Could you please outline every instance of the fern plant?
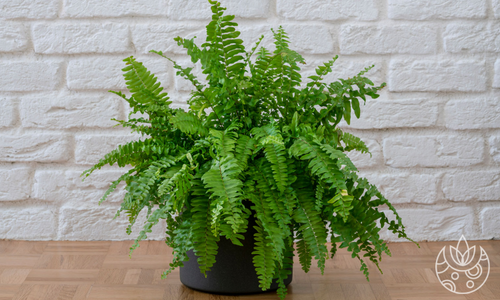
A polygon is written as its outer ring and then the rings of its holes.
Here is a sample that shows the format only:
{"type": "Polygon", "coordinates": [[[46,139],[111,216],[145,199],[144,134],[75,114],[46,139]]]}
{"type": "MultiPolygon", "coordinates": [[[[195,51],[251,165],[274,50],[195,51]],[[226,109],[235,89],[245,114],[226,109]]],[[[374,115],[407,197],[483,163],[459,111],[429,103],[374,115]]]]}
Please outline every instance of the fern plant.
{"type": "Polygon", "coordinates": [[[86,176],[106,165],[133,166],[130,170],[113,182],[102,198],[101,203],[124,180],[127,191],[117,215],[125,211],[129,219],[128,234],[142,209],[147,209],[147,221],[132,247],[131,253],[160,220],[166,220],[168,236],[166,242],[173,250],[173,260],[163,277],[187,260],[186,252],[192,249],[197,256],[201,272],[206,274],[215,263],[219,239],[223,236],[239,246],[248,226],[248,216],[253,213],[257,221],[254,256],[253,260],[262,290],[267,290],[275,279],[280,283],[278,293],[283,300],[287,292],[283,281],[289,274],[294,250],[304,271],[308,272],[314,259],[323,273],[326,259],[334,256],[338,247],[347,249],[360,263],[362,272],[368,277],[367,259],[377,266],[383,253],[391,254],[378,232],[385,226],[399,237],[408,239],[401,219],[394,208],[375,186],[357,174],[357,169],[345,153],[351,151],[370,152],[362,140],[337,128],[343,118],[349,125],[352,114],[360,118],[360,99],[375,98],[385,85],[376,86],[364,75],[371,67],[367,68],[352,78],[325,83],[323,78],[331,72],[336,57],[317,67],[306,84],[302,84],[300,65],[306,63],[301,55],[289,47],[289,38],[282,27],[272,32],[275,47],[272,51],[260,46],[263,35],[250,51],[246,51],[232,15],[225,15],[220,3],[210,0],[213,20],[208,25],[206,43],[196,45],[193,39],[175,38],[176,43],[186,50],[193,63],[200,63],[207,83],[203,84],[193,75],[192,68],[185,68],[159,51],[152,51],[172,62],[179,75],[191,82],[194,88],[188,101],[189,110],[175,109],[155,76],[133,57],[125,58],[124,76],[130,95],[112,91],[129,103],[132,109],[128,120],[116,120],[119,124],[143,135],[144,139],[119,146],[81,175],[86,176]],[[377,208],[385,204],[396,216],[393,221],[377,208]],[[331,249],[326,248],[329,234],[331,249]],[[137,112],[140,117],[131,118],[137,112]]]}

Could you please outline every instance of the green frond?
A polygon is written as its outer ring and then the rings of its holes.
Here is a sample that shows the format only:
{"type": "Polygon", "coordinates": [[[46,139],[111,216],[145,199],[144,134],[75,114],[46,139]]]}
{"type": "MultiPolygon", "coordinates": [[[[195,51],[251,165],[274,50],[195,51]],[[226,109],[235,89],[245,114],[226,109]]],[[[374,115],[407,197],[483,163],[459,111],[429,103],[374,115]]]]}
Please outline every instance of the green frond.
{"type": "Polygon", "coordinates": [[[259,287],[264,291],[270,288],[272,281],[275,269],[275,255],[276,255],[272,246],[272,239],[266,232],[263,228],[262,223],[258,220],[256,220],[257,226],[254,226],[256,232],[254,236],[255,240],[254,251],[252,252],[253,256],[253,263],[256,269],[257,274],[259,279],[259,287]]]}
{"type": "Polygon", "coordinates": [[[315,210],[314,205],[314,193],[307,181],[306,177],[300,176],[295,185],[297,193],[297,197],[299,202],[299,206],[295,211],[293,217],[296,222],[300,224],[298,230],[302,235],[307,247],[312,255],[318,260],[318,266],[323,273],[328,252],[326,245],[327,232],[319,211],[315,210]]]}
{"type": "Polygon", "coordinates": [[[345,145],[344,150],[346,151],[350,151],[354,150],[359,151],[363,153],[370,153],[369,150],[365,143],[359,138],[349,133],[343,131],[341,139],[344,143],[345,145]]]}
{"type": "Polygon", "coordinates": [[[291,219],[288,207],[290,204],[286,203],[286,198],[280,196],[279,192],[276,191],[277,185],[274,180],[274,175],[270,163],[265,159],[259,159],[253,167],[254,167],[253,177],[257,183],[256,187],[262,194],[265,201],[268,202],[270,208],[274,215],[274,218],[281,229],[285,231],[289,230],[289,226],[291,219]]]}
{"type": "Polygon", "coordinates": [[[299,261],[304,272],[308,273],[311,267],[312,255],[310,251],[307,246],[306,242],[303,237],[303,235],[301,232],[298,234],[297,241],[297,250],[299,257],[299,261]]]}
{"type": "Polygon", "coordinates": [[[235,244],[241,245],[240,239],[243,237],[240,233],[245,221],[243,213],[242,196],[241,191],[243,184],[237,177],[240,171],[240,169],[236,161],[233,157],[229,156],[218,160],[214,160],[212,167],[203,175],[202,179],[209,193],[212,200],[210,207],[212,214],[212,219],[211,226],[215,235],[219,230],[219,219],[224,216],[224,220],[231,226],[229,230],[220,233],[224,235],[235,244]]]}
{"type": "Polygon", "coordinates": [[[201,120],[197,116],[192,113],[181,110],[177,110],[174,116],[169,119],[173,126],[185,133],[190,135],[195,134],[202,136],[207,136],[208,132],[207,128],[203,125],[201,120]]]}
{"type": "Polygon", "coordinates": [[[255,148],[255,139],[251,138],[248,136],[244,135],[240,135],[236,143],[235,154],[235,158],[242,171],[246,170],[248,164],[248,160],[253,153],[253,152],[255,148]]]}
{"type": "Polygon", "coordinates": [[[157,79],[141,62],[137,62],[133,56],[131,56],[123,60],[127,66],[121,70],[125,72],[124,76],[128,90],[132,93],[133,99],[139,103],[144,104],[152,102],[156,104],[169,104],[167,93],[162,93],[163,89],[157,79]]]}
{"type": "Polygon", "coordinates": [[[208,197],[208,192],[202,185],[200,181],[193,184],[193,199],[191,200],[192,212],[192,219],[191,227],[194,252],[198,257],[197,261],[199,265],[201,273],[207,276],[206,272],[209,271],[215,262],[215,257],[218,251],[218,245],[219,237],[213,234],[211,230],[212,211],[210,208],[210,201],[208,197]]]}
{"type": "Polygon", "coordinates": [[[337,165],[324,150],[323,150],[310,138],[299,136],[289,150],[290,154],[300,159],[309,161],[308,166],[312,173],[318,177],[323,182],[330,184],[330,189],[336,188],[343,189],[347,189],[343,174],[339,169],[337,165]]]}

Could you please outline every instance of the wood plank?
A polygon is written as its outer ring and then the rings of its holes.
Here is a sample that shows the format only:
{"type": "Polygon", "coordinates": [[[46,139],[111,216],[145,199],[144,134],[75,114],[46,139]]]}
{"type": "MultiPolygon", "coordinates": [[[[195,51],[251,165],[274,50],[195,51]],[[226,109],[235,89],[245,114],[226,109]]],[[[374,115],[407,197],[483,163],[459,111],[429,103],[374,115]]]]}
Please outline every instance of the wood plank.
{"type": "MultiPolygon", "coordinates": [[[[72,299],[76,300],[93,299],[130,299],[195,300],[278,299],[276,292],[270,292],[246,295],[216,295],[192,290],[182,285],[179,279],[179,270],[174,270],[165,280],[161,279],[161,274],[167,269],[172,257],[171,250],[161,241],[145,241],[130,258],[128,253],[133,241],[109,242],[46,242],[0,241],[0,300],[19,300],[72,299]]],[[[314,262],[309,273],[305,273],[300,267],[297,255],[294,259],[294,278],[288,289],[287,300],[347,300],[351,299],[362,300],[417,300],[421,299],[464,300],[500,300],[500,241],[471,241],[471,245],[479,245],[487,251],[491,261],[490,275],[485,285],[477,292],[467,295],[457,295],[448,291],[439,283],[434,270],[435,259],[442,247],[452,245],[457,242],[443,242],[421,243],[419,249],[411,243],[389,243],[393,258],[385,257],[380,266],[384,273],[380,274],[373,263],[367,261],[370,271],[370,281],[359,271],[360,265],[345,249],[339,249],[335,257],[326,261],[326,268],[323,276],[314,262]]]]}

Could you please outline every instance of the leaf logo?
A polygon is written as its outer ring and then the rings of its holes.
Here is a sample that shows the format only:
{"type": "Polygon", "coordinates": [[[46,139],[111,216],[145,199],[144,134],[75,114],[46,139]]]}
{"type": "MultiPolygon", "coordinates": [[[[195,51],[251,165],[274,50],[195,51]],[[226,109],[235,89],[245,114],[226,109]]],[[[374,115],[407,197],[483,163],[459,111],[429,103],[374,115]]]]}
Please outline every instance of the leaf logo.
{"type": "Polygon", "coordinates": [[[465,237],[462,235],[458,242],[456,247],[449,246],[449,254],[451,261],[449,262],[445,254],[446,245],[443,247],[437,257],[435,267],[437,277],[441,284],[448,290],[456,294],[469,294],[476,291],[483,286],[489,276],[490,268],[489,258],[484,249],[480,246],[480,255],[476,259],[476,245],[470,247],[465,237]],[[461,252],[459,249],[463,249],[461,252]]]}

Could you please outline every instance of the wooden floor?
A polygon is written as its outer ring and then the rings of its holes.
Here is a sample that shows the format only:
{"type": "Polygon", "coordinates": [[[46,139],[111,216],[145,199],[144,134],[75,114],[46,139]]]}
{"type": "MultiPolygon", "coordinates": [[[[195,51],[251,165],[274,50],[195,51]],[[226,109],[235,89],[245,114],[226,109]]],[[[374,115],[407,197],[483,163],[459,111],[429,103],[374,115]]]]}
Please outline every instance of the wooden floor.
{"type": "MultiPolygon", "coordinates": [[[[0,240],[0,300],[13,299],[53,300],[74,299],[137,299],[192,300],[279,299],[273,292],[253,295],[237,296],[212,295],[191,290],[180,283],[178,270],[163,281],[159,276],[168,265],[171,259],[170,250],[163,242],[144,242],[134,253],[131,260],[128,256],[129,242],[42,242],[8,241],[0,240]]],[[[328,260],[325,275],[321,275],[318,269],[314,268],[306,275],[295,261],[294,277],[289,289],[288,299],[312,300],[421,299],[500,299],[500,241],[480,241],[468,243],[482,246],[488,254],[491,264],[491,271],[487,282],[480,290],[468,295],[456,295],[444,289],[438,281],[434,272],[434,263],[441,248],[451,242],[421,243],[420,249],[409,243],[390,243],[390,248],[394,257],[385,257],[381,266],[384,272],[383,276],[372,268],[370,282],[366,281],[359,269],[359,263],[344,251],[340,251],[335,258],[328,260]]]]}

